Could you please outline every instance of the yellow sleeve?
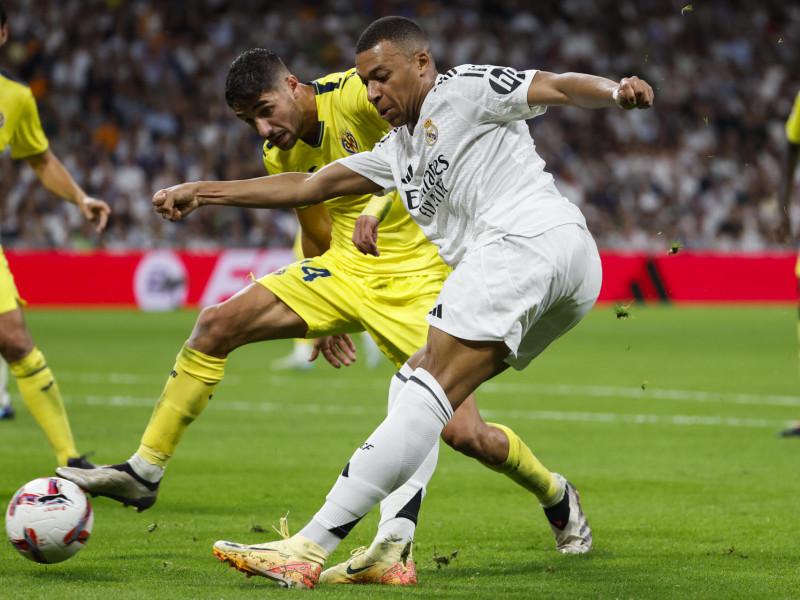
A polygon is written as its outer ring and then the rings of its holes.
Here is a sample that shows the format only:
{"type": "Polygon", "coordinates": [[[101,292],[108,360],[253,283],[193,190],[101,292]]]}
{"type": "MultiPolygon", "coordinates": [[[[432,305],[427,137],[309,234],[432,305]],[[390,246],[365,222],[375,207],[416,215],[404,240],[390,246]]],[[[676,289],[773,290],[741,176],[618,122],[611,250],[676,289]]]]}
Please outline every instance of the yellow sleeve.
{"type": "Polygon", "coordinates": [[[793,108],[789,118],[786,123],[786,132],[787,138],[791,143],[800,145],[800,91],[796,97],[793,108]]]}
{"type": "Polygon", "coordinates": [[[10,141],[12,159],[20,159],[41,154],[48,149],[49,143],[42,129],[34,97],[28,89],[27,94],[23,101],[18,121],[14,126],[14,132],[10,141]]]}
{"type": "Polygon", "coordinates": [[[396,196],[393,194],[382,196],[372,196],[368,203],[362,211],[360,215],[367,215],[376,217],[379,221],[383,221],[389,213],[391,209],[393,200],[396,196]]]}

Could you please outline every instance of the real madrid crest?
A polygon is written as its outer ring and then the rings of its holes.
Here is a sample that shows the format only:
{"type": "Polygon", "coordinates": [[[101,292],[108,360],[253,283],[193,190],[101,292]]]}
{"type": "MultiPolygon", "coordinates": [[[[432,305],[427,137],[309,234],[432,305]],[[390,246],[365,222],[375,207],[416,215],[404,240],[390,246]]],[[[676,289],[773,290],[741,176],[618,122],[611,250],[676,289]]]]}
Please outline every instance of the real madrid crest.
{"type": "Polygon", "coordinates": [[[425,140],[429,145],[433,146],[436,142],[438,138],[438,129],[429,118],[424,121],[423,126],[425,130],[425,140]]]}
{"type": "Polygon", "coordinates": [[[347,153],[351,154],[355,154],[359,152],[358,144],[353,134],[345,130],[340,133],[340,140],[343,148],[347,153]]]}

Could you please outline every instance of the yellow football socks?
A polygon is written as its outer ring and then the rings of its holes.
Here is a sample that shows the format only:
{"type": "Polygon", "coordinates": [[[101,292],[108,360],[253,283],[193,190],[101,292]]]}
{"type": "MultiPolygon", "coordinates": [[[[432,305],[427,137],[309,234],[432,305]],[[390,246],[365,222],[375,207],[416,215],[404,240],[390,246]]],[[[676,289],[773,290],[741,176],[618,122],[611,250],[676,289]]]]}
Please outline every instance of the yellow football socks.
{"type": "Polygon", "coordinates": [[[137,453],[150,464],[165,467],[187,428],[205,408],[212,395],[217,384],[223,377],[226,360],[205,355],[184,345],[177,357],[176,362],[144,433],[137,453]]]}
{"type": "Polygon", "coordinates": [[[68,458],[79,456],[74,443],[66,412],[58,386],[51,371],[47,365],[44,355],[35,347],[26,357],[9,365],[11,371],[17,379],[19,392],[28,408],[44,432],[56,452],[58,465],[66,466],[68,458]]]}
{"type": "Polygon", "coordinates": [[[486,423],[504,432],[509,439],[509,453],[507,459],[499,465],[491,465],[484,463],[488,468],[506,475],[516,483],[533,493],[543,506],[550,506],[557,492],[557,486],[556,479],[552,475],[533,454],[524,442],[509,428],[501,424],[486,423]]]}

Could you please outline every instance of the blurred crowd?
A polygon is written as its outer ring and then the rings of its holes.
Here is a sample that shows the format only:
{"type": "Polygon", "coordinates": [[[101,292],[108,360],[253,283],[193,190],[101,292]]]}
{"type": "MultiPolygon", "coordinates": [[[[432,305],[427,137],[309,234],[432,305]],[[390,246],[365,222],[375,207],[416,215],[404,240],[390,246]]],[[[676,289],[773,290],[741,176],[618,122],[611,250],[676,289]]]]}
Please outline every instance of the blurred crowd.
{"type": "Polygon", "coordinates": [[[212,208],[199,211],[178,225],[157,219],[150,202],[154,190],[187,180],[248,178],[264,174],[259,137],[232,116],[224,101],[224,81],[229,64],[241,51],[258,46],[274,49],[302,81],[352,67],[358,34],[375,18],[395,13],[414,19],[428,32],[440,72],[465,62],[559,71],[581,71],[615,78],[635,74],[649,81],[656,90],[656,106],[650,111],[587,110],[554,108],[529,123],[534,140],[563,194],[580,205],[601,248],[661,250],[675,240],[690,248],[757,250],[778,246],[774,236],[779,216],[776,194],[785,139],[783,126],[800,85],[800,4],[778,0],[706,0],[695,5],[661,0],[566,0],[549,4],[519,0],[474,0],[403,2],[388,0],[299,0],[289,3],[255,0],[191,0],[184,2],[141,0],[4,0],[12,35],[0,54],[0,67],[31,85],[52,147],[85,190],[113,206],[108,230],[98,237],[75,210],[44,191],[24,162],[0,159],[0,240],[5,247],[205,248],[291,245],[297,222],[291,212],[212,208]]]}

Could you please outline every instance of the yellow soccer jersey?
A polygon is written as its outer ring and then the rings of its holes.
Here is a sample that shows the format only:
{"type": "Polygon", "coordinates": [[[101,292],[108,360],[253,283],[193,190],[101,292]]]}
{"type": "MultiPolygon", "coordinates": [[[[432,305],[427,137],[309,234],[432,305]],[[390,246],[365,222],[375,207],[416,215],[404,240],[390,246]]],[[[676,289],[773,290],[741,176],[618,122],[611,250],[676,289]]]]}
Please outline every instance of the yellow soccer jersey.
{"type": "MultiPolygon", "coordinates": [[[[366,89],[356,74],[354,69],[344,72],[331,74],[310,83],[315,87],[320,136],[314,145],[299,139],[293,149],[282,151],[267,141],[264,146],[264,163],[270,175],[285,172],[313,172],[342,157],[370,149],[388,132],[388,125],[381,119],[367,99],[366,89]]],[[[346,196],[329,200],[325,203],[332,220],[332,235],[330,252],[344,268],[354,273],[395,275],[414,274],[447,268],[439,257],[435,246],[428,241],[409,215],[396,195],[390,213],[381,224],[378,237],[379,257],[363,256],[352,243],[355,221],[372,196],[346,196]]]]}
{"type": "Polygon", "coordinates": [[[789,118],[786,123],[786,134],[789,141],[794,144],[800,144],[800,93],[799,91],[796,97],[793,108],[789,118]]]}
{"type": "Polygon", "coordinates": [[[12,158],[19,159],[43,153],[48,149],[49,143],[42,129],[35,100],[29,87],[0,70],[0,153],[10,144],[12,158]]]}

